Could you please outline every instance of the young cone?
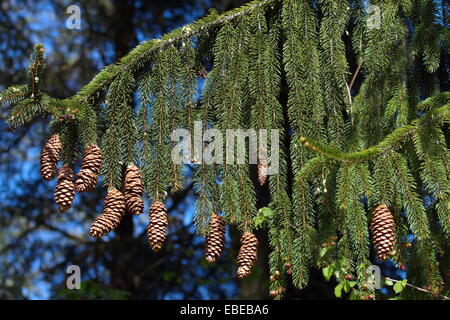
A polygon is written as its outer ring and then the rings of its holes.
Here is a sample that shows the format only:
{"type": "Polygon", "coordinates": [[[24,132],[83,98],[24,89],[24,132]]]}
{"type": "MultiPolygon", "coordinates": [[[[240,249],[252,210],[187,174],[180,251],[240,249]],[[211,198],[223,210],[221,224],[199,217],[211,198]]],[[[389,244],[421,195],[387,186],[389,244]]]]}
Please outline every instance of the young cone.
{"type": "Polygon", "coordinates": [[[266,183],[267,179],[268,169],[268,163],[266,158],[264,157],[258,159],[258,181],[261,186],[262,186],[266,183]]]}
{"type": "Polygon", "coordinates": [[[155,201],[150,208],[149,215],[150,215],[149,224],[147,228],[148,243],[151,248],[155,252],[159,251],[162,247],[165,240],[168,226],[167,211],[166,207],[163,203],[159,201],[155,201]]]}
{"type": "Polygon", "coordinates": [[[247,276],[251,273],[251,269],[253,265],[257,258],[257,253],[258,241],[255,235],[249,232],[245,232],[242,236],[240,241],[241,245],[238,255],[237,261],[238,267],[236,274],[238,278],[243,278],[247,276]]]}
{"type": "Polygon", "coordinates": [[[219,214],[213,213],[209,223],[210,227],[208,236],[206,240],[206,247],[205,252],[206,260],[211,263],[215,262],[217,258],[221,253],[224,247],[225,239],[225,224],[223,219],[219,214]]]}
{"type": "Polygon", "coordinates": [[[96,187],[101,166],[103,160],[101,149],[97,145],[93,145],[86,148],[84,152],[83,157],[81,169],[77,176],[76,183],[76,188],[77,192],[87,192],[92,191],[96,187]]]}
{"type": "Polygon", "coordinates": [[[388,208],[383,203],[374,210],[371,222],[370,228],[372,232],[373,238],[373,242],[377,252],[377,258],[382,261],[387,259],[392,252],[395,242],[395,222],[392,214],[388,208]]]}
{"type": "Polygon", "coordinates": [[[107,234],[118,227],[120,223],[125,212],[125,206],[124,197],[122,193],[116,189],[110,189],[105,199],[104,208],[102,214],[95,219],[91,226],[90,231],[90,235],[93,237],[101,237],[107,234]]]}
{"type": "Polygon", "coordinates": [[[141,179],[141,173],[140,169],[135,165],[133,165],[128,167],[125,174],[124,189],[124,193],[127,211],[135,215],[141,214],[144,210],[144,204],[141,198],[144,190],[143,185],[141,179]]]}
{"type": "Polygon", "coordinates": [[[63,213],[68,210],[71,206],[74,199],[75,193],[74,177],[73,170],[65,163],[60,169],[58,173],[58,179],[54,194],[55,201],[59,206],[60,212],[63,213]]]}
{"type": "Polygon", "coordinates": [[[57,174],[57,164],[60,158],[61,144],[58,134],[53,134],[49,139],[44,146],[41,151],[40,158],[40,173],[42,177],[46,182],[54,178],[57,174]]]}

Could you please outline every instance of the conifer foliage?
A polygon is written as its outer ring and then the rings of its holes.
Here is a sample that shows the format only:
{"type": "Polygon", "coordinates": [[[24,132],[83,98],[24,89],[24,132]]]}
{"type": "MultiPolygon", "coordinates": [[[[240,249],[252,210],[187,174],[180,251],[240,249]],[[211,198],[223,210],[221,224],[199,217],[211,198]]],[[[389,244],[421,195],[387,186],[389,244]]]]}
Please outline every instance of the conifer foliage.
{"type": "MultiPolygon", "coordinates": [[[[74,96],[66,99],[57,99],[46,95],[40,80],[45,66],[44,48],[37,44],[30,64],[27,84],[7,88],[0,96],[0,105],[12,108],[8,123],[13,128],[25,124],[42,115],[50,115],[52,136],[41,152],[41,174],[46,181],[55,176],[57,163],[61,159],[63,165],[59,171],[55,199],[63,212],[69,209],[76,192],[93,190],[100,174],[108,190],[103,213],[92,223],[91,236],[100,237],[117,228],[125,213],[138,214],[144,210],[142,196],[145,191],[153,203],[149,210],[148,243],[155,252],[161,249],[168,231],[167,197],[184,187],[183,165],[172,161],[172,131],[178,128],[192,134],[195,121],[202,121],[203,129],[216,129],[223,133],[229,129],[279,129],[279,141],[268,139],[268,147],[258,153],[258,183],[270,191],[270,215],[265,219],[270,245],[271,296],[279,300],[291,280],[298,289],[307,286],[309,269],[339,264],[342,269],[338,281],[351,274],[356,277],[355,296],[361,298],[374,293],[367,285],[367,267],[377,261],[370,253],[372,243],[380,260],[389,258],[408,267],[408,281],[439,292],[445,284],[441,262],[450,242],[448,124],[450,120],[450,94],[439,82],[439,72],[448,72],[448,3],[430,0],[401,1],[255,0],[237,9],[220,14],[216,12],[163,36],[142,43],[116,63],[108,66],[74,96]],[[270,155],[274,146],[279,146],[279,170],[269,175],[270,155]],[[72,169],[80,157],[81,146],[85,146],[82,164],[75,185],[72,169]]],[[[256,259],[258,242],[254,234],[257,213],[255,192],[249,162],[210,164],[202,157],[214,143],[190,140],[201,147],[190,155],[190,164],[194,169],[193,181],[197,196],[194,221],[198,234],[206,238],[206,259],[211,262],[217,260],[225,242],[225,225],[238,228],[243,235],[237,261],[239,278],[249,275],[256,259]]],[[[405,290],[410,298],[415,293],[405,290]]]]}

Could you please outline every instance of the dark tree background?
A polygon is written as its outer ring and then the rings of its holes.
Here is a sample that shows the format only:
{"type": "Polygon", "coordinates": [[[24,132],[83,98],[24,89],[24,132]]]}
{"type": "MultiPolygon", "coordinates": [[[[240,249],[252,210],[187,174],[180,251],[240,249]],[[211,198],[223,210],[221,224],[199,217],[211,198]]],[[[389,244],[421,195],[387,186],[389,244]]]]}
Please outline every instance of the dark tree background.
{"type": "MultiPolygon", "coordinates": [[[[117,231],[103,240],[95,240],[88,235],[89,226],[94,217],[101,212],[105,190],[100,186],[92,193],[79,195],[72,209],[63,215],[59,214],[53,200],[54,183],[44,183],[39,177],[39,152],[48,134],[49,119],[45,118],[13,132],[0,120],[0,299],[67,298],[188,299],[268,298],[268,248],[265,231],[258,234],[261,243],[258,262],[252,275],[243,281],[237,281],[234,277],[238,235],[236,230],[229,230],[226,252],[216,264],[208,265],[203,256],[203,240],[195,236],[192,224],[193,205],[195,196],[189,179],[184,191],[175,194],[168,202],[170,225],[168,240],[163,250],[155,255],[146,244],[145,228],[148,218],[147,213],[138,217],[127,216],[117,231]],[[83,290],[66,290],[66,268],[70,265],[80,265],[83,284],[83,290]]],[[[0,88],[22,82],[34,43],[45,43],[48,60],[48,69],[45,76],[45,88],[51,96],[63,98],[73,95],[97,73],[101,67],[116,61],[141,41],[158,36],[206,14],[208,8],[215,8],[221,12],[241,5],[247,1],[235,0],[210,1],[206,0],[161,0],[143,1],[121,0],[79,1],[75,3],[69,1],[2,0],[0,5],[0,88]],[[69,30],[66,26],[66,8],[74,3],[81,8],[81,30],[69,30]]],[[[320,272],[314,272],[310,287],[302,292],[289,291],[289,298],[331,298],[333,285],[323,282],[320,272]]],[[[267,190],[258,189],[259,207],[268,203],[267,190]]],[[[4,109],[0,115],[6,117],[4,109]]]]}

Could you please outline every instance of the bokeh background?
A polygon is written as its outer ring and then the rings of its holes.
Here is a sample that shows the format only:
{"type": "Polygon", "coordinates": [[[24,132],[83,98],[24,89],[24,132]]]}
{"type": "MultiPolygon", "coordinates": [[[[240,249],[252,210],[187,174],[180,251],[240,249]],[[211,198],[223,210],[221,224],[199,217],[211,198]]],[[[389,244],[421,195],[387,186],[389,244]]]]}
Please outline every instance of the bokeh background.
{"type": "MultiPolygon", "coordinates": [[[[228,229],[226,250],[216,264],[208,265],[203,257],[203,240],[195,235],[192,220],[195,195],[189,178],[184,190],[168,200],[170,230],[165,248],[156,254],[147,247],[145,229],[148,218],[147,213],[137,217],[127,216],[117,231],[100,240],[92,239],[88,233],[90,223],[101,210],[105,191],[100,184],[94,192],[77,196],[73,208],[61,216],[53,200],[54,181],[45,184],[39,176],[39,152],[49,133],[49,118],[42,118],[30,125],[12,131],[4,121],[8,110],[0,110],[0,299],[265,299],[269,298],[268,250],[267,237],[263,229],[257,234],[260,241],[259,258],[252,275],[248,279],[237,281],[234,276],[239,233],[233,229],[228,229]],[[77,265],[81,268],[82,290],[66,290],[66,270],[69,265],[77,265]]],[[[45,44],[48,65],[43,86],[52,97],[64,98],[73,95],[104,66],[116,61],[141,41],[160,36],[166,32],[190,22],[206,14],[210,7],[222,12],[241,5],[248,1],[236,0],[153,0],[149,1],[115,0],[100,0],[94,1],[0,0],[0,89],[23,82],[34,43],[45,44]],[[71,30],[66,27],[67,7],[75,4],[81,8],[81,30],[71,30]]],[[[290,299],[334,299],[333,289],[336,283],[324,281],[320,270],[314,270],[308,288],[298,291],[288,288],[286,297],[290,299]]],[[[267,201],[262,194],[257,193],[263,206],[267,201]]]]}

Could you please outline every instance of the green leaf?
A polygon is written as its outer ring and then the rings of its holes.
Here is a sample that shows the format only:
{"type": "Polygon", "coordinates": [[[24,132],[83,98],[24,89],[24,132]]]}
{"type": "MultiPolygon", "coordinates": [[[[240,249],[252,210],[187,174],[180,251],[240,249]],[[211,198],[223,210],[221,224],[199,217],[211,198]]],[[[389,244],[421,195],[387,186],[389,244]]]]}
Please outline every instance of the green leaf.
{"type": "Polygon", "coordinates": [[[330,265],[322,269],[323,275],[326,281],[329,281],[333,275],[334,271],[334,266],[332,265],[330,265]]]}
{"type": "Polygon", "coordinates": [[[261,215],[266,218],[269,218],[273,216],[273,212],[272,209],[271,209],[267,207],[262,207],[264,208],[259,209],[258,215],[261,215]]]}
{"type": "Polygon", "coordinates": [[[263,225],[265,221],[264,217],[260,216],[256,216],[254,219],[255,230],[256,229],[260,229],[263,225]]]}
{"type": "Polygon", "coordinates": [[[334,292],[334,293],[337,298],[341,298],[342,294],[342,291],[343,287],[342,283],[340,283],[335,287],[334,292]]]}
{"type": "Polygon", "coordinates": [[[395,292],[396,293],[398,294],[403,291],[403,290],[406,286],[407,280],[406,278],[405,280],[399,281],[394,284],[393,289],[395,292]]]}
{"type": "Polygon", "coordinates": [[[343,288],[346,293],[350,292],[351,288],[349,284],[349,281],[347,280],[345,280],[341,283],[343,284],[343,288]]]}
{"type": "Polygon", "coordinates": [[[325,247],[321,248],[319,255],[321,259],[322,258],[330,251],[331,247],[325,247]]]}

